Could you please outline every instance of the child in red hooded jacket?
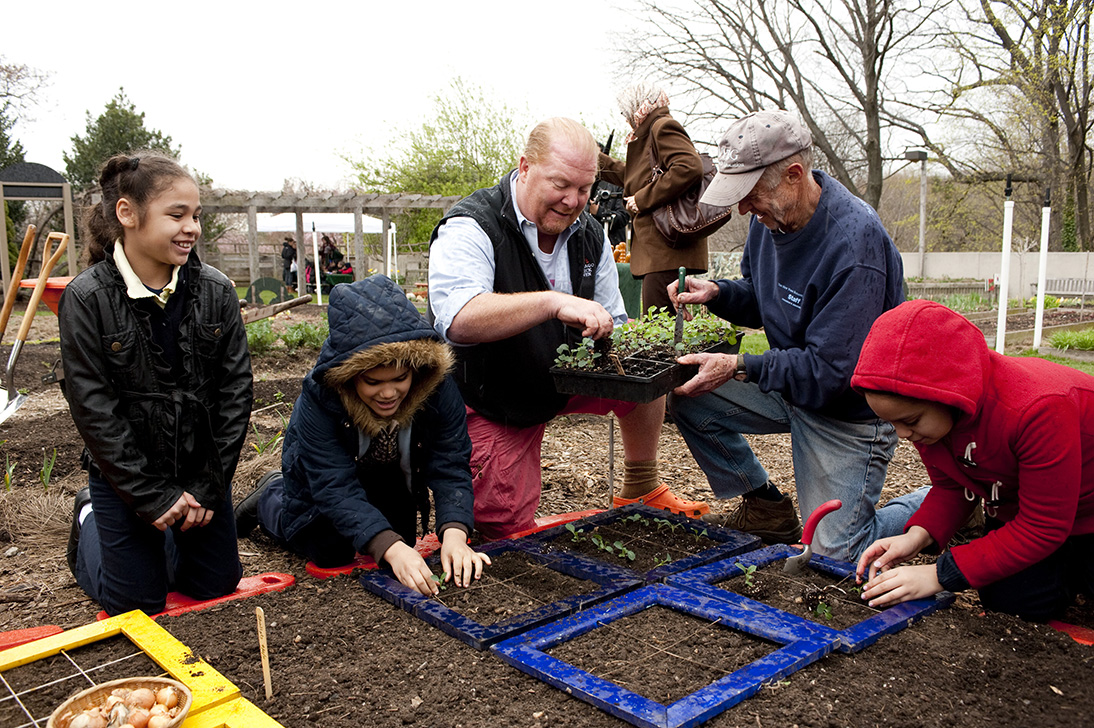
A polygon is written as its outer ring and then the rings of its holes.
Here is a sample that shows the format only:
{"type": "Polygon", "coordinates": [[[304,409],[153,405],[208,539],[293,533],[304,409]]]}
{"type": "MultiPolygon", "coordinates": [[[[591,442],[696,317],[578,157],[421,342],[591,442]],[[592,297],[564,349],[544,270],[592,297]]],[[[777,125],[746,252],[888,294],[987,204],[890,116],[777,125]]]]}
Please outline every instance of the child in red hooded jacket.
{"type": "Polygon", "coordinates": [[[878,317],[865,341],[850,386],[863,393],[875,414],[893,423],[898,435],[911,441],[919,451],[933,486],[901,535],[876,541],[862,554],[857,567],[858,582],[869,569],[863,596],[874,607],[931,596],[944,589],[952,591],[976,588],[986,609],[1014,614],[1031,621],[1044,621],[1060,615],[1079,593],[1094,594],[1094,377],[1042,359],[1006,357],[988,349],[982,333],[961,315],[935,302],[908,301],[878,317]],[[943,552],[935,564],[894,567],[921,552],[943,548],[982,500],[987,520],[983,537],[943,552]]]}

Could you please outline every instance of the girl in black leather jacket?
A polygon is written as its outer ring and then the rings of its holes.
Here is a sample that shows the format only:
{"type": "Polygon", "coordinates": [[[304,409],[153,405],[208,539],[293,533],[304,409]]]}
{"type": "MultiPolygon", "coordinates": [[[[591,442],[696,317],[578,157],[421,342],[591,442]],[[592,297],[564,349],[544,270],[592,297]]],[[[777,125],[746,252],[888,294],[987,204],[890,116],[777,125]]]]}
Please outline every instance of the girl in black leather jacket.
{"type": "Polygon", "coordinates": [[[224,275],[199,261],[193,248],[201,232],[198,187],[177,162],[156,153],[115,156],[105,163],[100,179],[104,199],[86,214],[91,266],[69,283],[60,301],[59,320],[65,391],[73,419],[85,443],[84,463],[89,472],[89,488],[77,495],[68,561],[79,585],[111,615],[139,608],[152,614],[163,610],[170,589],[202,601],[234,592],[241,576],[231,498],[231,482],[244,440],[252,403],[252,375],[236,290],[224,275]]]}

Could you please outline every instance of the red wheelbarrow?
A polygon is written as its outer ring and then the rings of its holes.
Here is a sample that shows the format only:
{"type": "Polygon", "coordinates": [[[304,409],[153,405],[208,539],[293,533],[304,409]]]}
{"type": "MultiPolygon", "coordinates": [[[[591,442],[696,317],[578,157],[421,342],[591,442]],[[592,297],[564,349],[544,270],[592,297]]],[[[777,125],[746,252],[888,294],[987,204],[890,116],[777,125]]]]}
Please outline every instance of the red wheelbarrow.
{"type": "MultiPolygon", "coordinates": [[[[74,277],[70,276],[64,276],[62,277],[51,277],[46,280],[41,299],[54,314],[58,314],[58,309],[59,301],[64,289],[74,277]]],[[[19,284],[21,288],[28,288],[33,289],[37,283],[37,279],[22,279],[19,284]]]]}

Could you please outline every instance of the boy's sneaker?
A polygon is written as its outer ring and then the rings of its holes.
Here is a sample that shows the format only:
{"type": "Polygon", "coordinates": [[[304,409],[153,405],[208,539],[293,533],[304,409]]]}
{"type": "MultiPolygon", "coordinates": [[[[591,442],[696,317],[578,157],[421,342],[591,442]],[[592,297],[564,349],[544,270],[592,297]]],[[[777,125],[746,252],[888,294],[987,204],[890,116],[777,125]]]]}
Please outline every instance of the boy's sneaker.
{"type": "Polygon", "coordinates": [[[235,507],[234,512],[237,534],[237,538],[248,536],[258,524],[258,507],[261,496],[271,481],[275,478],[280,478],[283,473],[279,470],[271,470],[262,476],[257,483],[253,491],[249,494],[235,507]]]}
{"type": "Polygon", "coordinates": [[[73,515],[68,542],[66,549],[66,559],[70,570],[75,578],[76,573],[76,567],[78,546],[81,526],[80,525],[79,516],[85,505],[91,502],[89,487],[84,487],[75,494],[73,515]]]}
{"type": "Polygon", "coordinates": [[[800,541],[802,533],[802,526],[796,510],[789,496],[783,495],[780,501],[772,501],[757,497],[742,497],[739,506],[732,512],[725,514],[708,514],[703,516],[703,520],[721,526],[749,533],[758,537],[768,543],[794,544],[800,541]]]}

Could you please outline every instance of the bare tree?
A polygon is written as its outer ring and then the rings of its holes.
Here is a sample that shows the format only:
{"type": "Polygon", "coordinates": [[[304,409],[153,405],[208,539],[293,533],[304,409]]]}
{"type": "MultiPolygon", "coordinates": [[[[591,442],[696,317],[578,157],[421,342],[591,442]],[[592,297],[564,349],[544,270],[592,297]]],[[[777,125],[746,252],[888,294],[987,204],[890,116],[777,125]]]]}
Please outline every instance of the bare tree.
{"type": "Polygon", "coordinates": [[[925,32],[933,13],[940,12],[950,1],[912,2],[893,0],[779,0],[741,3],[724,0],[685,0],[677,7],[641,0],[645,22],[636,40],[629,36],[623,52],[628,70],[637,74],[651,70],[668,78],[683,94],[689,121],[717,120],[720,125],[728,118],[771,107],[797,110],[809,128],[828,171],[842,183],[875,207],[880,203],[888,149],[894,142],[892,132],[918,120],[905,121],[900,114],[908,109],[893,102],[904,89],[891,81],[919,66],[931,35],[925,32]]]}
{"type": "Polygon", "coordinates": [[[925,128],[910,126],[956,179],[963,182],[998,180],[1011,173],[1016,181],[1032,183],[1025,196],[1039,200],[1045,186],[1054,189],[1054,231],[1062,230],[1066,220],[1073,248],[1094,250],[1090,221],[1091,145],[1091,89],[1090,48],[1092,0],[961,0],[957,21],[938,35],[941,64],[928,71],[950,92],[925,107],[947,121],[948,134],[931,141],[925,128]],[[959,129],[967,131],[965,141],[952,134],[959,129]]]}
{"type": "Polygon", "coordinates": [[[10,63],[0,54],[0,108],[4,108],[14,111],[24,111],[35,99],[35,95],[44,87],[49,77],[42,72],[23,64],[10,63]]]}

